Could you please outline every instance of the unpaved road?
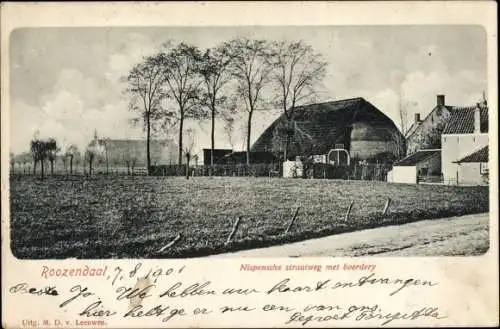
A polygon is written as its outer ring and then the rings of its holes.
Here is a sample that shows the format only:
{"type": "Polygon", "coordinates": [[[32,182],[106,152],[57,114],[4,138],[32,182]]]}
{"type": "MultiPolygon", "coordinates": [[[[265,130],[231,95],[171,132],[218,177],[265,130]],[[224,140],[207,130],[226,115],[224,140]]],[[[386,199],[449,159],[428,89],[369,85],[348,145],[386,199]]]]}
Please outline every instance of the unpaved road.
{"type": "Polygon", "coordinates": [[[378,256],[440,256],[479,255],[487,251],[489,246],[489,213],[484,213],[457,217],[421,221],[413,223],[372,229],[336,235],[273,247],[248,250],[232,253],[210,256],[214,257],[282,257],[325,256],[344,257],[367,256],[373,255],[378,256]]]}

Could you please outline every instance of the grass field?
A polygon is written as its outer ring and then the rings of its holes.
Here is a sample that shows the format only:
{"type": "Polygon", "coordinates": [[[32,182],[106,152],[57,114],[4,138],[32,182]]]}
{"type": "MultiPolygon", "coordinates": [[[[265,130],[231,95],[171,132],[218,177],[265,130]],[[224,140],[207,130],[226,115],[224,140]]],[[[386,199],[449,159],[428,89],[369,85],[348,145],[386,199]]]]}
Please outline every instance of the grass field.
{"type": "Polygon", "coordinates": [[[11,179],[11,246],[15,257],[32,259],[73,257],[82,258],[156,258],[191,257],[278,244],[368,228],[405,223],[425,219],[485,212],[489,210],[488,187],[465,187],[426,185],[407,185],[368,181],[297,180],[258,178],[210,177],[196,177],[190,180],[178,177],[157,177],[131,176],[111,177],[101,176],[90,179],[51,177],[43,181],[27,176],[11,179]],[[238,215],[242,220],[232,242],[224,244],[238,215]],[[296,220],[288,233],[284,232],[298,205],[301,207],[296,220]],[[388,215],[381,216],[387,197],[392,199],[388,215]],[[348,222],[343,221],[351,200],[355,202],[348,222]],[[160,253],[161,248],[176,238],[179,233],[181,238],[173,245],[160,253]]]}

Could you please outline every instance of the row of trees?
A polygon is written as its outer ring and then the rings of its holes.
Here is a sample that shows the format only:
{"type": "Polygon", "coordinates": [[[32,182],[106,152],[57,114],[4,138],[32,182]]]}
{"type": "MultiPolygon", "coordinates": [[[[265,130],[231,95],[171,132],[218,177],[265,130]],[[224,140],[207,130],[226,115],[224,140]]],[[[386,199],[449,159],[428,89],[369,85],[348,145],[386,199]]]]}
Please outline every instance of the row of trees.
{"type": "Polygon", "coordinates": [[[178,163],[182,164],[182,157],[190,152],[183,144],[184,125],[186,120],[211,120],[211,136],[212,162],[215,140],[215,119],[221,119],[231,124],[235,116],[243,111],[247,115],[246,136],[247,164],[250,164],[250,147],[253,115],[256,111],[268,108],[280,108],[287,121],[282,130],[283,150],[285,159],[290,139],[295,132],[293,121],[295,108],[311,100],[315,95],[317,85],[325,76],[327,64],[313,48],[301,41],[293,42],[274,42],[244,38],[237,38],[203,51],[192,45],[181,43],[175,46],[169,43],[162,45],[162,50],[145,58],[134,66],[125,79],[127,83],[126,91],[130,96],[130,109],[139,114],[133,123],[143,125],[147,141],[147,168],[151,166],[150,146],[151,136],[154,131],[164,132],[175,124],[178,129],[178,163]]]}
{"type": "Polygon", "coordinates": [[[93,167],[95,163],[106,166],[107,173],[110,161],[115,167],[119,164],[126,164],[128,174],[132,173],[136,164],[139,160],[132,150],[125,150],[121,153],[119,158],[108,159],[106,140],[95,140],[87,146],[82,153],[76,145],[72,144],[63,149],[59,146],[54,138],[42,139],[35,137],[30,143],[30,153],[22,154],[16,156],[12,153],[10,153],[12,172],[16,163],[23,164],[33,161],[33,175],[36,175],[37,165],[40,164],[40,171],[42,179],[45,174],[44,164],[48,161],[50,164],[50,172],[54,175],[54,165],[57,159],[60,159],[67,174],[73,174],[73,164],[84,164],[84,172],[88,171],[89,175],[93,173],[93,167]]]}
{"type": "MultiPolygon", "coordinates": [[[[41,177],[44,178],[44,165],[45,161],[49,160],[51,173],[52,175],[54,171],[54,163],[57,158],[59,153],[61,152],[61,148],[58,146],[57,141],[53,138],[46,139],[34,138],[30,143],[30,150],[33,160],[33,174],[37,173],[36,172],[37,164],[40,163],[41,171],[41,177]]],[[[73,169],[73,161],[74,157],[80,154],[76,145],[70,145],[64,152],[62,155],[61,154],[65,167],[69,159],[70,173],[72,173],[73,169]]],[[[13,155],[11,155],[11,161],[13,161],[13,155]]]]}

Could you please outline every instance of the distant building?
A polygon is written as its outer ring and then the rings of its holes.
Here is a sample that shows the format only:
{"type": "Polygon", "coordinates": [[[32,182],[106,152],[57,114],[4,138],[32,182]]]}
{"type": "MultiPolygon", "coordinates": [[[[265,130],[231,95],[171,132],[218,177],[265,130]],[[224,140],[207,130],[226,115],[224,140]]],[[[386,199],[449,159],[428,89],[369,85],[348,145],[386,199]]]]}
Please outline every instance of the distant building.
{"type": "MultiPolygon", "coordinates": [[[[229,154],[233,152],[233,150],[231,149],[213,149],[214,159],[213,163],[216,164],[222,164],[224,161],[224,157],[229,154]]],[[[211,160],[212,150],[210,149],[203,149],[203,164],[208,166],[212,164],[211,160]]]]}
{"type": "Polygon", "coordinates": [[[442,135],[442,169],[444,182],[448,184],[483,184],[483,179],[480,173],[485,171],[480,168],[487,166],[481,162],[469,162],[468,157],[481,150],[480,154],[485,154],[485,147],[489,145],[488,126],[488,107],[486,101],[484,101],[472,107],[456,108],[453,112],[448,123],[445,128],[442,135]],[[475,174],[472,174],[473,171],[468,167],[474,167],[475,174]],[[460,168],[461,164],[470,163],[460,168]]]}
{"type": "MultiPolygon", "coordinates": [[[[391,162],[400,156],[400,142],[404,142],[404,138],[391,119],[370,103],[362,98],[349,99],[301,106],[295,108],[293,122],[293,135],[290,140],[287,155],[288,160],[294,160],[298,156],[312,156],[327,155],[331,149],[338,148],[344,149],[349,155],[352,160],[359,160],[376,161],[382,159],[391,162]]],[[[264,152],[283,155],[283,141],[277,138],[280,129],[287,121],[283,114],[269,126],[251,147],[252,153],[264,152]]],[[[333,157],[339,157],[340,152],[333,157]]]]}
{"type": "MultiPolygon", "coordinates": [[[[103,170],[105,167],[113,169],[121,168],[127,170],[138,168],[144,169],[147,165],[147,147],[146,140],[116,139],[100,138],[95,137],[88,145],[87,149],[93,150],[96,155],[95,165],[103,170]]],[[[177,163],[177,146],[168,140],[150,140],[150,149],[151,165],[160,165],[177,163]]]]}

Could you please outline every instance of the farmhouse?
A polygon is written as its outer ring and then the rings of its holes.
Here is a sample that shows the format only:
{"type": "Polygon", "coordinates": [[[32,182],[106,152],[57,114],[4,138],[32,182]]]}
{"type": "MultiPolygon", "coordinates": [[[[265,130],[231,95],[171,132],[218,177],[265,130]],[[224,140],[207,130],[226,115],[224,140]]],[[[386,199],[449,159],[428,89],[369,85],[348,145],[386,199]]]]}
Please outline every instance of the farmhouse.
{"type": "MultiPolygon", "coordinates": [[[[344,159],[339,161],[355,161],[359,160],[392,162],[398,155],[403,137],[391,119],[370,103],[362,98],[349,99],[301,106],[295,108],[292,122],[293,126],[293,132],[289,139],[288,144],[287,160],[294,159],[298,156],[319,156],[325,158],[331,149],[343,149],[350,159],[344,159]]],[[[271,124],[256,141],[251,148],[251,152],[267,152],[275,154],[282,154],[284,147],[283,139],[278,131],[288,122],[283,114],[271,124]]],[[[338,154],[333,157],[339,159],[338,154]]],[[[330,163],[332,158],[328,159],[330,163]]]]}
{"type": "Polygon", "coordinates": [[[441,149],[441,135],[451,115],[455,108],[454,106],[445,105],[445,95],[437,95],[437,100],[436,105],[428,115],[421,121],[420,113],[416,113],[414,122],[410,127],[405,137],[406,137],[407,155],[410,155],[420,150],[429,149],[441,149]]]}
{"type": "Polygon", "coordinates": [[[481,102],[472,107],[456,108],[453,112],[448,123],[445,128],[441,137],[442,149],[442,170],[444,183],[449,184],[483,184],[485,179],[483,176],[487,174],[487,158],[489,138],[488,133],[488,107],[486,101],[481,102]]]}
{"type": "Polygon", "coordinates": [[[405,183],[432,182],[439,182],[447,184],[474,185],[487,184],[488,176],[488,106],[485,99],[474,106],[468,107],[444,106],[444,96],[439,95],[437,105],[427,117],[416,126],[417,122],[412,126],[412,130],[407,138],[408,154],[405,158],[395,163],[393,169],[388,175],[388,181],[405,183]],[[428,149],[429,146],[439,146],[439,148],[428,149]]]}

